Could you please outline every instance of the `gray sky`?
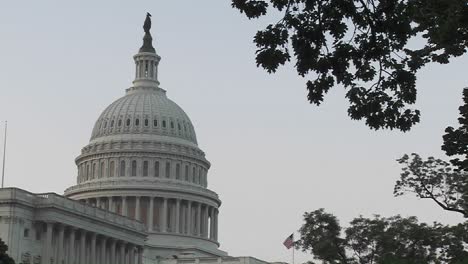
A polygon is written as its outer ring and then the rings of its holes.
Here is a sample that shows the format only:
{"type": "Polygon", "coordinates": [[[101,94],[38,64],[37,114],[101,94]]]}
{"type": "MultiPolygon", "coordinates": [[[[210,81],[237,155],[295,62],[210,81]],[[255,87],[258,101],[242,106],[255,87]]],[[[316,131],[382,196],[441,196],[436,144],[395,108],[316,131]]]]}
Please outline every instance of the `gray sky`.
{"type": "MultiPolygon", "coordinates": [[[[58,1],[14,1],[0,0],[0,120],[9,120],[9,137],[5,185],[23,188],[33,192],[62,192],[76,181],[75,157],[88,142],[95,121],[106,106],[124,94],[124,89],[130,87],[134,74],[133,56],[142,43],[142,25],[146,11],[152,12],[154,45],[162,60],[159,67],[161,86],[168,91],[168,96],[180,105],[192,119],[197,133],[199,144],[213,165],[208,173],[209,187],[220,195],[223,202],[220,214],[220,247],[235,256],[248,255],[271,261],[290,261],[291,253],[281,244],[286,237],[302,225],[302,213],[324,207],[329,212],[336,214],[343,224],[360,215],[417,215],[421,221],[459,222],[463,219],[455,214],[443,211],[430,202],[409,197],[393,198],[393,185],[401,170],[395,160],[405,153],[417,152],[423,155],[444,156],[440,149],[444,128],[449,125],[455,125],[463,87],[467,86],[466,68],[468,57],[460,58],[447,65],[429,65],[418,76],[418,106],[423,115],[421,123],[408,133],[393,131],[370,131],[363,122],[351,121],[347,116],[343,87],[336,87],[326,96],[324,105],[317,108],[306,101],[305,80],[298,77],[290,64],[271,76],[255,66],[252,38],[256,31],[270,22],[267,18],[257,21],[249,21],[230,6],[230,1],[58,1]]],[[[311,258],[309,254],[298,254],[296,259],[301,262],[311,258]]]]}

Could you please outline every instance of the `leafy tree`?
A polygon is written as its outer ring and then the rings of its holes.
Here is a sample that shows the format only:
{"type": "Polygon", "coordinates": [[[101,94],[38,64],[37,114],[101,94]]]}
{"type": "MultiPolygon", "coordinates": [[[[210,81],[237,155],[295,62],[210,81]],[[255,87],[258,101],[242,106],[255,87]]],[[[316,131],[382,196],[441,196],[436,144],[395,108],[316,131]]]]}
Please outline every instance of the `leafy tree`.
{"type": "Polygon", "coordinates": [[[301,235],[300,239],[295,243],[296,247],[301,249],[305,252],[311,252],[316,259],[328,264],[366,264],[370,263],[383,264],[417,264],[440,263],[468,263],[468,253],[464,249],[464,244],[468,243],[468,223],[455,226],[446,226],[436,223],[429,225],[418,222],[416,217],[405,218],[398,216],[387,218],[376,216],[372,218],[358,217],[351,221],[349,227],[345,228],[344,233],[336,217],[324,211],[324,208],[315,211],[304,214],[304,223],[299,231],[301,235]]]}
{"type": "Polygon", "coordinates": [[[451,58],[463,55],[468,48],[468,6],[465,0],[232,0],[232,6],[251,19],[260,17],[276,11],[281,13],[282,17],[277,23],[268,25],[264,30],[259,30],[253,39],[257,47],[256,63],[270,73],[274,72],[282,65],[294,58],[297,73],[303,77],[315,72],[315,79],[307,81],[308,99],[313,104],[320,105],[328,91],[337,84],[343,85],[347,90],[346,97],[350,103],[348,113],[351,118],[357,120],[365,119],[366,124],[373,129],[389,128],[407,131],[420,120],[420,111],[409,107],[416,102],[417,89],[415,85],[417,71],[429,62],[448,63],[451,58]],[[423,39],[423,44],[417,48],[409,42],[416,38],[423,39]]]}
{"type": "Polygon", "coordinates": [[[417,154],[405,155],[397,161],[403,165],[403,171],[400,178],[395,185],[394,194],[398,196],[408,193],[413,193],[420,198],[432,200],[445,210],[461,213],[468,219],[468,88],[465,88],[463,92],[464,105],[459,108],[460,114],[459,122],[460,127],[456,129],[449,127],[445,130],[446,134],[443,137],[444,142],[441,148],[450,156],[462,156],[462,159],[456,158],[451,160],[451,164],[443,160],[430,157],[425,161],[417,154]]]}
{"type": "Polygon", "coordinates": [[[8,247],[0,238],[0,263],[3,264],[15,264],[14,260],[6,253],[8,249],[8,247]]]}

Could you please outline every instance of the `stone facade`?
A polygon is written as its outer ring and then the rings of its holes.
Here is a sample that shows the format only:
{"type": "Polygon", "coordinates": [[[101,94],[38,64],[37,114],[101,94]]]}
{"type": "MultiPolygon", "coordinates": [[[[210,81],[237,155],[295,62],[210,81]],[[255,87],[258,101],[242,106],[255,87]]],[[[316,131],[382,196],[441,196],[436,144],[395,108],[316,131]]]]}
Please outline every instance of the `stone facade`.
{"type": "Polygon", "coordinates": [[[53,193],[35,194],[16,188],[5,188],[0,190],[0,236],[9,246],[8,254],[18,263],[28,264],[49,263],[79,264],[92,263],[108,264],[119,263],[143,263],[143,251],[147,235],[145,226],[141,222],[95,207],[89,206],[53,193]]]}

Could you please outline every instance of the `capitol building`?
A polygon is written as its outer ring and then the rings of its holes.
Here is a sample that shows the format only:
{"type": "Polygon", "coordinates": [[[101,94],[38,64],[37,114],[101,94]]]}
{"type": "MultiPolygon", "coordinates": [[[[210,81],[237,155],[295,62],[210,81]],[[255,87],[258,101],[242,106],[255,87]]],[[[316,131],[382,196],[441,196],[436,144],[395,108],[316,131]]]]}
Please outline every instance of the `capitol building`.
{"type": "Polygon", "coordinates": [[[150,32],[151,23],[149,13],[144,25],[145,33],[142,46],[134,57],[136,71],[132,87],[126,89],[124,96],[111,103],[98,117],[91,134],[90,142],[82,148],[81,153],[75,160],[77,167],[76,184],[66,189],[63,195],[52,193],[33,193],[17,188],[0,188],[0,237],[9,247],[8,254],[19,264],[139,264],[143,263],[174,264],[261,264],[268,263],[252,257],[232,257],[220,248],[218,237],[219,224],[218,219],[221,203],[217,193],[208,188],[210,163],[205,157],[205,153],[198,146],[195,128],[189,117],[180,106],[168,98],[165,90],[161,88],[158,79],[158,67],[161,58],[154,49],[150,32]]]}

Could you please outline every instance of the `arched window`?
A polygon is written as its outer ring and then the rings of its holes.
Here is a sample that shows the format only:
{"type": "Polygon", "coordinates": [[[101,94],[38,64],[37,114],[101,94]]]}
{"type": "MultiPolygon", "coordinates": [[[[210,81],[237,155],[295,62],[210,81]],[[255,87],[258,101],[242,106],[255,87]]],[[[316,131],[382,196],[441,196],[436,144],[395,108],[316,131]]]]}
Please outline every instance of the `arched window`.
{"type": "Polygon", "coordinates": [[[118,122],[118,127],[121,127],[122,125],[122,121],[120,118],[118,122]]]}
{"type": "Polygon", "coordinates": [[[154,119],[153,122],[153,126],[156,127],[158,126],[158,122],[157,119],[154,119]]]}
{"type": "Polygon", "coordinates": [[[125,175],[126,166],[125,161],[122,160],[120,163],[120,176],[122,177],[126,176],[125,175]]]}
{"type": "Polygon", "coordinates": [[[160,176],[159,171],[160,169],[160,165],[159,161],[156,161],[154,165],[154,175],[155,177],[159,177],[160,176]]]}
{"type": "Polygon", "coordinates": [[[181,126],[179,122],[178,125],[178,130],[181,130],[181,126]]]}
{"type": "Polygon", "coordinates": [[[166,162],[165,173],[166,178],[170,178],[170,163],[168,162],[166,162]]]}
{"type": "Polygon", "coordinates": [[[112,161],[110,162],[109,171],[109,177],[114,177],[115,163],[116,162],[112,161]]]}
{"type": "Polygon", "coordinates": [[[162,124],[163,128],[167,127],[166,126],[166,121],[164,120],[163,119],[162,124]]]}
{"type": "Polygon", "coordinates": [[[138,161],[134,160],[132,162],[131,172],[131,176],[136,176],[137,174],[137,162],[138,161]]]}
{"type": "Polygon", "coordinates": [[[202,185],[203,183],[203,179],[202,181],[203,175],[202,174],[202,170],[203,169],[199,168],[198,179],[199,177],[199,182],[198,183],[202,185]]]}
{"type": "Polygon", "coordinates": [[[139,126],[139,120],[138,117],[135,121],[135,126],[139,126]]]}
{"type": "Polygon", "coordinates": [[[171,129],[174,129],[174,123],[175,122],[171,121],[171,129]]]}
{"type": "Polygon", "coordinates": [[[126,122],[126,126],[130,126],[130,119],[127,119],[126,122]]]}
{"type": "Polygon", "coordinates": [[[101,161],[100,172],[99,178],[103,178],[105,174],[105,164],[106,163],[102,162],[101,161]]]}
{"type": "Polygon", "coordinates": [[[148,176],[148,161],[144,161],[143,164],[143,176],[146,176],[144,177],[148,176]]]}
{"type": "Polygon", "coordinates": [[[149,120],[147,119],[145,119],[144,123],[145,127],[148,127],[149,123],[149,120]]]}
{"type": "Polygon", "coordinates": [[[180,179],[180,164],[176,164],[176,179],[180,179]]]}
{"type": "Polygon", "coordinates": [[[114,125],[114,120],[112,120],[111,123],[110,127],[112,128],[114,125]]]}
{"type": "Polygon", "coordinates": [[[96,163],[93,163],[92,168],[92,174],[91,179],[97,178],[97,172],[96,163]]]}
{"type": "Polygon", "coordinates": [[[185,181],[189,181],[189,169],[188,165],[185,165],[185,181]]]}

